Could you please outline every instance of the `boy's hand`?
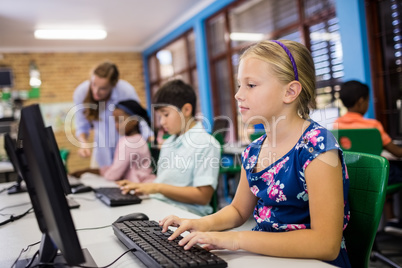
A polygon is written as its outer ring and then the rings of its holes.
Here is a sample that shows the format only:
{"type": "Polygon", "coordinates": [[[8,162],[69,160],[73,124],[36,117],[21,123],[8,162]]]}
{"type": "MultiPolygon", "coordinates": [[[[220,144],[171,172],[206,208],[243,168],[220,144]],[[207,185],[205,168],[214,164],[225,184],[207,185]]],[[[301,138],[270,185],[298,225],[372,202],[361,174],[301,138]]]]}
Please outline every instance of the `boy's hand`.
{"type": "Polygon", "coordinates": [[[118,181],[117,184],[120,185],[120,189],[121,189],[123,194],[127,194],[133,191],[136,195],[151,194],[158,193],[157,188],[158,184],[152,183],[136,183],[130,182],[126,180],[121,180],[123,181],[118,181]]]}

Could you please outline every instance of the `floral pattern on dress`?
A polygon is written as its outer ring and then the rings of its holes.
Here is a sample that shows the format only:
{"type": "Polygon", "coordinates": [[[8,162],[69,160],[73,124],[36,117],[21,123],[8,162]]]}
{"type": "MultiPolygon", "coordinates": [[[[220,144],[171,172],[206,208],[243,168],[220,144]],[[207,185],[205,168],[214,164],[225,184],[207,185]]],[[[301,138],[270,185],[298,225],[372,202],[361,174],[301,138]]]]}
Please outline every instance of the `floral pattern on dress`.
{"type": "MultiPolygon", "coordinates": [[[[312,120],[311,123],[291,150],[277,161],[259,172],[255,172],[255,166],[258,161],[259,154],[266,135],[264,135],[250,144],[242,154],[242,163],[245,170],[250,190],[258,199],[253,215],[257,225],[252,229],[256,231],[263,231],[276,232],[291,231],[311,228],[310,222],[309,199],[308,189],[305,178],[305,171],[310,163],[320,154],[330,150],[338,150],[341,158],[344,190],[344,228],[346,228],[350,218],[350,213],[347,198],[349,187],[349,182],[346,168],[340,148],[332,134],[326,129],[312,120]]],[[[343,239],[340,251],[340,256],[333,263],[337,264],[347,257],[344,241],[343,239]]]]}
{"type": "Polygon", "coordinates": [[[257,222],[261,223],[262,221],[269,220],[271,216],[271,210],[272,206],[268,206],[270,207],[263,207],[258,209],[258,214],[261,216],[257,218],[257,222]]]}
{"type": "Polygon", "coordinates": [[[283,183],[280,183],[279,179],[278,181],[276,181],[274,185],[270,185],[270,186],[267,191],[268,193],[269,198],[274,200],[278,203],[282,201],[286,201],[286,197],[283,192],[284,187],[285,187],[283,183]]]}
{"type": "Polygon", "coordinates": [[[286,157],[286,158],[261,175],[261,179],[262,177],[263,181],[267,183],[267,185],[271,185],[272,184],[274,180],[274,176],[281,170],[284,165],[289,159],[289,157],[286,157]]]}
{"type": "MultiPolygon", "coordinates": [[[[309,197],[308,196],[308,192],[307,187],[304,176],[304,172],[299,172],[300,177],[298,178],[302,181],[304,189],[304,190],[298,193],[297,196],[298,199],[302,199],[304,201],[308,201],[309,197]]],[[[307,164],[303,165],[303,171],[305,170],[304,166],[308,166],[306,165],[307,164]]],[[[309,160],[308,162],[310,162],[309,160]]]]}
{"type": "Polygon", "coordinates": [[[303,224],[291,224],[283,225],[279,226],[278,224],[273,224],[273,228],[277,230],[284,231],[290,231],[295,230],[306,229],[306,226],[303,224]]]}

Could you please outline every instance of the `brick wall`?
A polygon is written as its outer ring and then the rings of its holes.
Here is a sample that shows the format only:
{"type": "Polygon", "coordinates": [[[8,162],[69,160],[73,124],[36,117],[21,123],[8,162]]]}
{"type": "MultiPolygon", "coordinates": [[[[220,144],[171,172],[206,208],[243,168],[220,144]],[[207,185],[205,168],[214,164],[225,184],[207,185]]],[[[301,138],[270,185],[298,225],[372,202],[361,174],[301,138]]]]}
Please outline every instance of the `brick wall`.
{"type": "MultiPolygon", "coordinates": [[[[13,90],[29,90],[29,63],[33,60],[39,68],[42,84],[40,88],[40,98],[26,101],[23,105],[28,105],[34,103],[40,103],[45,104],[71,102],[73,93],[77,85],[89,78],[90,71],[102,61],[107,60],[114,62],[118,66],[120,73],[120,78],[126,80],[134,86],[140,98],[142,104],[146,107],[145,85],[144,83],[142,58],[140,53],[130,52],[123,52],[119,53],[2,53],[0,59],[0,66],[12,67],[14,74],[14,86],[13,90]]],[[[79,169],[84,168],[89,166],[89,159],[83,159],[77,156],[77,148],[68,141],[66,134],[63,130],[58,130],[55,134],[59,147],[70,150],[67,166],[69,171],[73,171],[79,169]]]]}

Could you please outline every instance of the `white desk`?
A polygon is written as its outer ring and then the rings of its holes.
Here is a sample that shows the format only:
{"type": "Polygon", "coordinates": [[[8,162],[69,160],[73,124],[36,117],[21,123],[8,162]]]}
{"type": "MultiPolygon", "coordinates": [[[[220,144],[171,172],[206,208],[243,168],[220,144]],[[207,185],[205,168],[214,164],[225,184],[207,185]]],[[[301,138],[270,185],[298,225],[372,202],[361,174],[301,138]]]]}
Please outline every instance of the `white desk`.
{"type": "Polygon", "coordinates": [[[5,179],[7,183],[9,180],[9,174],[14,172],[14,168],[10,161],[0,161],[0,173],[4,173],[5,175],[5,179]]]}
{"type": "MultiPolygon", "coordinates": [[[[120,216],[134,212],[142,212],[148,215],[151,220],[158,220],[171,214],[189,218],[197,218],[198,216],[160,201],[152,199],[143,200],[141,204],[117,207],[108,207],[95,198],[94,194],[90,192],[71,196],[81,204],[80,208],[71,210],[76,229],[109,225],[120,216]]],[[[33,212],[16,221],[0,227],[0,267],[11,267],[22,249],[40,240],[41,235],[33,212]]],[[[111,227],[101,229],[77,231],[82,248],[87,248],[98,266],[104,266],[110,263],[128,249],[116,238],[111,227]]],[[[241,268],[255,266],[263,264],[264,267],[333,267],[319,260],[310,260],[268,257],[243,251],[234,251],[221,250],[214,252],[228,263],[228,267],[237,267],[241,268]]],[[[31,207],[29,196],[25,193],[9,195],[4,191],[0,196],[0,222],[8,219],[10,215],[2,216],[6,214],[21,214],[31,207]]],[[[112,267],[145,267],[133,254],[128,253],[115,263],[112,267]]],[[[85,184],[95,187],[112,185],[116,185],[99,177],[85,174],[82,179],[85,184]]],[[[22,254],[21,259],[31,257],[39,247],[34,245],[28,252],[22,254]]],[[[3,182],[0,187],[2,189],[12,184],[3,182]]],[[[248,227],[243,226],[236,229],[240,230],[248,227]]]]}

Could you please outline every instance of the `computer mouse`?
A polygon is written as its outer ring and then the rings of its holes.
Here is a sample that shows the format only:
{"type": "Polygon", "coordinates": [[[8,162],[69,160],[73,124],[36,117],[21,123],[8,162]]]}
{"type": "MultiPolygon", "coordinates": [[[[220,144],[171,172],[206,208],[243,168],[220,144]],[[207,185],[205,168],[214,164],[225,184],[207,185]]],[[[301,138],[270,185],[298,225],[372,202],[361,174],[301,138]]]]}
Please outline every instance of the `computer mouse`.
{"type": "Polygon", "coordinates": [[[149,220],[148,216],[146,214],[138,212],[133,213],[122,216],[120,216],[115,222],[115,223],[119,223],[124,221],[128,221],[145,220],[149,220]]]}
{"type": "Polygon", "coordinates": [[[73,194],[84,193],[88,192],[93,191],[92,187],[85,185],[78,185],[80,186],[73,187],[72,186],[71,191],[73,194]]]}

